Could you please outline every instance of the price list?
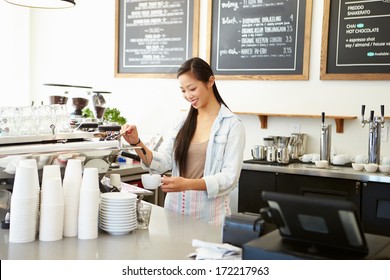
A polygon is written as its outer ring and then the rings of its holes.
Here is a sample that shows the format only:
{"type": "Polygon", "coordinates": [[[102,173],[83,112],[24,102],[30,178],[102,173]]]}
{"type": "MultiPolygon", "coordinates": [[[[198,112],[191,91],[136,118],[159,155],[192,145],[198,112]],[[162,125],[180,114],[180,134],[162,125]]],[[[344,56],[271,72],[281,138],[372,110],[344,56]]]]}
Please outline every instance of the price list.
{"type": "Polygon", "coordinates": [[[192,38],[190,33],[192,32],[193,16],[189,12],[193,7],[193,1],[187,0],[175,0],[167,1],[149,0],[145,1],[139,0],[125,0],[121,2],[120,21],[120,32],[119,37],[121,38],[119,47],[120,55],[119,65],[121,72],[148,72],[152,71],[161,72],[175,72],[181,63],[191,56],[192,52],[192,38]]]}
{"type": "Polygon", "coordinates": [[[390,17],[390,1],[351,1],[339,0],[338,13],[339,15],[337,28],[338,40],[336,55],[336,66],[369,66],[390,65],[390,39],[389,35],[390,17]]]}
{"type": "Polygon", "coordinates": [[[214,9],[218,9],[218,15],[213,20],[213,51],[212,56],[216,71],[240,73],[268,73],[272,74],[283,73],[291,73],[302,72],[301,65],[298,61],[302,59],[305,12],[305,1],[284,0],[217,0],[214,5],[214,9]]]}

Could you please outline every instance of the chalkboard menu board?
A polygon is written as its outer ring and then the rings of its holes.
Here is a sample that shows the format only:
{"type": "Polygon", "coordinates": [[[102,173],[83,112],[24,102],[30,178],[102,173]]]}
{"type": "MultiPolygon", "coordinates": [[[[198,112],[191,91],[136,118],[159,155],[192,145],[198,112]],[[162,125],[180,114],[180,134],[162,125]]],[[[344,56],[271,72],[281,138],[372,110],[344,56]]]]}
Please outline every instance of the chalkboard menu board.
{"type": "Polygon", "coordinates": [[[235,78],[240,79],[297,79],[304,80],[308,78],[312,0],[214,0],[211,7],[211,26],[209,60],[215,75],[227,79],[235,78]]]}
{"type": "Polygon", "coordinates": [[[346,80],[351,79],[390,79],[390,1],[369,1],[359,0],[355,1],[343,0],[325,0],[324,13],[324,31],[322,41],[321,72],[321,79],[342,79],[346,80]]]}
{"type": "Polygon", "coordinates": [[[172,0],[168,1],[154,0],[117,0],[116,5],[116,40],[115,57],[116,61],[115,70],[116,77],[140,76],[145,77],[149,76],[158,77],[173,77],[182,63],[189,58],[197,55],[198,50],[199,20],[199,0],[172,0]]]}

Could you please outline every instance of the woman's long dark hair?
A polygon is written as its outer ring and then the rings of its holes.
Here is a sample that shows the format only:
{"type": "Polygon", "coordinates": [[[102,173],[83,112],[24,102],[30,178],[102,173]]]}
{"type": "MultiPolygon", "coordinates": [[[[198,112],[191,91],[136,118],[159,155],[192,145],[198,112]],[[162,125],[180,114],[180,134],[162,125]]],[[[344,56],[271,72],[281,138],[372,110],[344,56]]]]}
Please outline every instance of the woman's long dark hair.
{"type": "MultiPolygon", "coordinates": [[[[198,110],[191,106],[190,110],[184,123],[177,135],[176,140],[174,146],[174,150],[175,160],[180,171],[180,175],[183,176],[186,172],[186,167],[187,155],[190,143],[194,135],[196,128],[197,124],[197,120],[198,110]]],[[[202,82],[207,83],[209,82],[209,78],[214,75],[212,70],[208,63],[200,58],[196,57],[188,60],[183,63],[180,67],[177,74],[177,78],[186,73],[190,72],[194,75],[196,79],[202,82]]],[[[223,100],[219,93],[214,81],[213,87],[213,91],[214,95],[219,103],[223,104],[227,107],[226,103],[223,100]]]]}

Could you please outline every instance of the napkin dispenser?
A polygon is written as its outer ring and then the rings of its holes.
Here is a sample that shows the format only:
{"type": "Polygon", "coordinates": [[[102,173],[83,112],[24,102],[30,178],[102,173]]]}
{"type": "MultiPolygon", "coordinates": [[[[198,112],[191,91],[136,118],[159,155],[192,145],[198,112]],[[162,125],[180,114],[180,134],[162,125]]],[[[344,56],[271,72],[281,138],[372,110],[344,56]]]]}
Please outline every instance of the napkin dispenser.
{"type": "Polygon", "coordinates": [[[240,247],[244,244],[259,237],[263,230],[264,224],[264,220],[260,216],[256,214],[246,213],[239,213],[237,214],[233,214],[226,216],[223,227],[222,238],[223,243],[228,243],[232,245],[240,247]]]}

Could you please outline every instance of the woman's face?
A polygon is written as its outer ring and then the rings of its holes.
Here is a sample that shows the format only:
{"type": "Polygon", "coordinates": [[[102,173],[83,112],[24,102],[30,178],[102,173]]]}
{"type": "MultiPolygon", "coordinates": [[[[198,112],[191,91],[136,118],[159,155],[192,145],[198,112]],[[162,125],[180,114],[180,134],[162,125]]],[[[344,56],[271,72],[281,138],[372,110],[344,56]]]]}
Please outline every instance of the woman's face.
{"type": "Polygon", "coordinates": [[[181,75],[178,79],[180,84],[180,88],[182,92],[184,98],[196,109],[203,107],[207,104],[209,99],[212,94],[212,87],[214,80],[212,76],[209,82],[205,83],[196,79],[194,75],[190,71],[181,75]]]}

